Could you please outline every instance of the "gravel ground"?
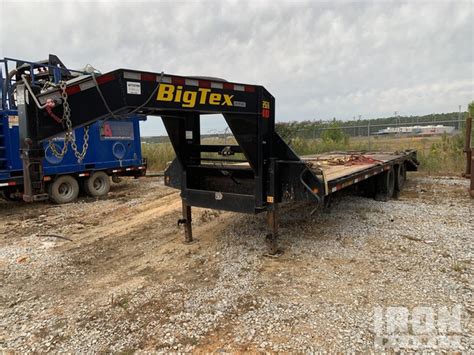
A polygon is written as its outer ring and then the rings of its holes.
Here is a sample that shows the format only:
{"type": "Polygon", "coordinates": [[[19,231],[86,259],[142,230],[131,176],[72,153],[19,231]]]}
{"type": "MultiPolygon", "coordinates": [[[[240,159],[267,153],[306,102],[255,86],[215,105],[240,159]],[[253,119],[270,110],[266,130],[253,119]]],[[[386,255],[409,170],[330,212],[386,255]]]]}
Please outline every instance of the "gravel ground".
{"type": "MultiPolygon", "coordinates": [[[[374,321],[377,310],[387,311],[391,307],[405,307],[412,317],[417,307],[428,307],[436,312],[442,307],[461,309],[461,328],[448,334],[459,337],[460,345],[455,350],[467,353],[474,352],[473,297],[473,271],[474,203],[467,195],[467,181],[456,178],[414,175],[399,198],[385,203],[349,195],[338,196],[329,214],[320,210],[311,216],[307,205],[282,206],[280,244],[285,253],[277,258],[265,256],[265,215],[252,216],[194,208],[194,230],[197,241],[190,245],[182,245],[182,230],[175,225],[180,209],[179,195],[156,178],[123,183],[114,188],[108,199],[95,201],[85,198],[75,204],[60,207],[48,204],[14,205],[0,202],[0,273],[2,280],[0,295],[0,351],[67,352],[128,351],[200,351],[204,352],[257,351],[377,351],[374,321]]],[[[429,350],[442,350],[442,346],[434,344],[429,350]]],[[[400,350],[396,346],[385,350],[400,350]]]]}

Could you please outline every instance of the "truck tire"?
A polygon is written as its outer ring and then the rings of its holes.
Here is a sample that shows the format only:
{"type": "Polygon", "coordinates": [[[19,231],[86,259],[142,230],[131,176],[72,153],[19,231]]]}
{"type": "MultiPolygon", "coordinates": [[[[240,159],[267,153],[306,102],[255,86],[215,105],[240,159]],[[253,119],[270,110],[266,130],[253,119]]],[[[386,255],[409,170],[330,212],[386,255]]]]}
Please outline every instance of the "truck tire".
{"type": "Polygon", "coordinates": [[[110,189],[110,180],[108,175],[105,172],[99,171],[93,173],[90,177],[84,180],[84,190],[88,196],[94,197],[98,197],[107,195],[110,189]]]}
{"type": "Polygon", "coordinates": [[[387,201],[394,196],[395,188],[395,181],[396,179],[395,174],[395,170],[392,166],[390,169],[380,174],[377,179],[377,188],[376,186],[377,191],[375,195],[375,200],[380,201],[387,201]]]}
{"type": "Polygon", "coordinates": [[[397,173],[396,185],[395,187],[396,191],[400,192],[403,188],[406,180],[406,168],[404,163],[403,163],[399,165],[398,164],[397,173]]]}
{"type": "Polygon", "coordinates": [[[73,176],[67,175],[61,175],[55,179],[53,183],[50,184],[48,188],[49,192],[50,199],[54,202],[58,204],[63,204],[68,203],[74,201],[78,197],[79,191],[79,186],[77,180],[73,176]]]}

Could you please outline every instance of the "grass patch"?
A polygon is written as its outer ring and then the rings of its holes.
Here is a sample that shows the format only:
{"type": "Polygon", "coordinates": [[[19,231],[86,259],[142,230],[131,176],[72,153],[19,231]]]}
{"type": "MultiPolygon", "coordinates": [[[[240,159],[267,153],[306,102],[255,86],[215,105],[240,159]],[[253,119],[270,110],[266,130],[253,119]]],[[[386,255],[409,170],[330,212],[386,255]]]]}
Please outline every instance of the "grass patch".
{"type": "Polygon", "coordinates": [[[175,158],[175,154],[171,143],[142,143],[142,156],[147,159],[148,169],[150,171],[161,171],[165,170],[167,163],[171,161],[175,158]]]}

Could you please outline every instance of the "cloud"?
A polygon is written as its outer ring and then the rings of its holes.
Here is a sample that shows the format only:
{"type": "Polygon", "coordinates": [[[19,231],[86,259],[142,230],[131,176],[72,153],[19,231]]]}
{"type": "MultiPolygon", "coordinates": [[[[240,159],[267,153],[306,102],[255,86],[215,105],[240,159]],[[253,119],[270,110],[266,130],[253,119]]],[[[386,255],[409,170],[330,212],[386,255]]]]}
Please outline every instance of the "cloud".
{"type": "MultiPolygon", "coordinates": [[[[395,111],[408,115],[452,111],[474,99],[474,30],[471,20],[474,14],[472,1],[414,2],[343,2],[329,3],[302,1],[217,1],[161,2],[156,1],[128,2],[1,2],[1,51],[3,55],[33,60],[45,58],[49,52],[59,55],[69,67],[81,67],[89,63],[105,72],[121,67],[179,74],[221,77],[230,80],[264,85],[277,99],[277,120],[295,120],[339,118],[348,120],[354,116],[372,117],[389,116],[395,111]]],[[[157,120],[150,119],[145,127],[151,135],[161,130],[157,120]]],[[[214,120],[204,128],[223,127],[214,120]]]]}

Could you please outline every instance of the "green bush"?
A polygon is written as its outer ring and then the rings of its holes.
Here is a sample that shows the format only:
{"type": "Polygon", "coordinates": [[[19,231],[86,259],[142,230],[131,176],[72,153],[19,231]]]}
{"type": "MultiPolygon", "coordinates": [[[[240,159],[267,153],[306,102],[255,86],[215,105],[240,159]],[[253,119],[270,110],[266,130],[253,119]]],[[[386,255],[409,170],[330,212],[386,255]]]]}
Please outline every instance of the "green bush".
{"type": "Polygon", "coordinates": [[[340,143],[346,141],[348,142],[348,136],[344,134],[343,130],[338,122],[332,122],[327,129],[326,129],[321,133],[321,137],[322,139],[325,144],[329,144],[340,143]]]}
{"type": "Polygon", "coordinates": [[[420,170],[430,173],[438,173],[459,174],[463,169],[465,161],[463,150],[464,142],[464,137],[462,133],[454,136],[449,136],[445,134],[442,137],[441,141],[433,143],[428,152],[421,151],[417,154],[420,161],[420,170]]]}

